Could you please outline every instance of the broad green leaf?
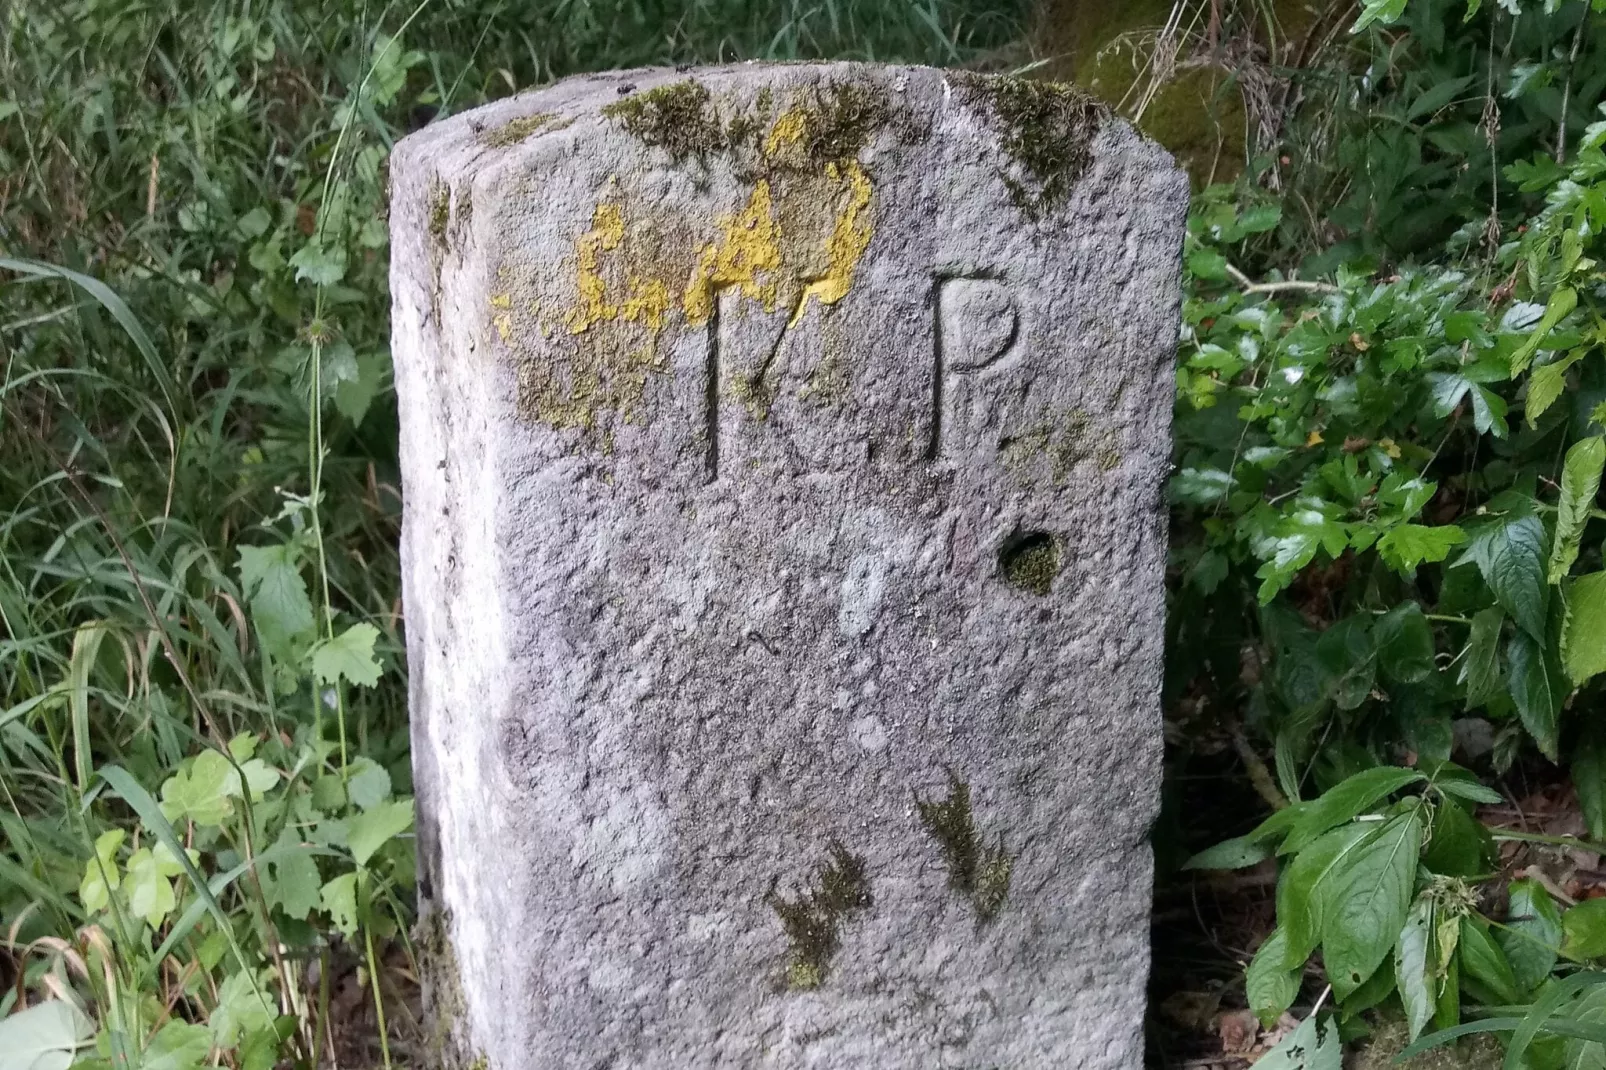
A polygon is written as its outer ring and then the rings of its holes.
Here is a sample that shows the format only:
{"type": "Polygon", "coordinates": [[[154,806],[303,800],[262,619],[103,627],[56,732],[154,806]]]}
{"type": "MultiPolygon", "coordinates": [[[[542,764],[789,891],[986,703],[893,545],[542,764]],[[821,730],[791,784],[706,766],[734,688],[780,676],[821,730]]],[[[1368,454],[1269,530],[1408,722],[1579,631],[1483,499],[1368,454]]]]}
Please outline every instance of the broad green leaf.
{"type": "Polygon", "coordinates": [[[381,667],[372,650],[379,635],[378,629],[371,624],[357,623],[333,638],[319,642],[312,650],[312,665],[315,676],[323,683],[333,684],[342,678],[360,686],[370,687],[377,683],[381,672],[381,667]]]}
{"type": "Polygon", "coordinates": [[[1233,870],[1247,868],[1273,856],[1274,852],[1269,845],[1255,842],[1248,837],[1236,837],[1222,842],[1193,855],[1184,864],[1183,868],[1187,870],[1233,870]]]}
{"type": "Polygon", "coordinates": [[[228,759],[217,751],[208,749],[203,751],[162,784],[160,809],[170,822],[189,820],[200,826],[220,826],[233,812],[230,796],[238,793],[238,776],[228,759]]]}
{"type": "Polygon", "coordinates": [[[288,827],[281,831],[274,847],[282,851],[262,867],[264,890],[270,905],[279,907],[289,918],[303,920],[319,905],[322,880],[315,860],[294,832],[288,827]]]}
{"type": "Polygon", "coordinates": [[[264,646],[277,658],[288,659],[313,633],[315,626],[313,609],[292,545],[283,544],[263,547],[240,547],[240,570],[243,588],[250,603],[253,620],[264,646]]]}
{"type": "Polygon", "coordinates": [[[1458,804],[1446,801],[1435,807],[1431,833],[1423,855],[1424,865],[1435,874],[1471,878],[1487,871],[1491,842],[1488,831],[1458,804]]]}
{"type": "Polygon", "coordinates": [[[368,810],[390,798],[392,787],[390,775],[386,769],[371,759],[364,756],[351,761],[347,785],[350,801],[360,809],[368,810]]]}
{"type": "Polygon", "coordinates": [[[1525,420],[1530,428],[1534,428],[1538,419],[1564,393],[1566,371],[1583,356],[1585,350],[1579,349],[1561,359],[1534,369],[1530,377],[1525,406],[1525,420]]]}
{"type": "Polygon", "coordinates": [[[143,1053],[141,1064],[143,1070],[198,1070],[205,1065],[212,1046],[212,1032],[207,1026],[172,1018],[161,1027],[143,1053]]]}
{"type": "Polygon", "coordinates": [[[1486,924],[1475,916],[1469,915],[1460,918],[1459,955],[1463,973],[1483,985],[1501,1004],[1516,1004],[1522,1002],[1523,996],[1512,967],[1505,954],[1490,935],[1486,924]]]}
{"type": "Polygon", "coordinates": [[[1564,589],[1567,609],[1561,640],[1562,658],[1566,673],[1574,684],[1580,686],[1606,669],[1606,571],[1586,574],[1570,581],[1564,589]]]}
{"type": "Polygon", "coordinates": [[[121,829],[113,829],[101,834],[95,841],[95,856],[87,863],[79,894],[86,911],[94,913],[104,909],[109,905],[109,893],[119,887],[121,879],[116,857],[117,852],[126,838],[126,832],[121,829]]]}
{"type": "Polygon", "coordinates": [[[1431,628],[1420,607],[1414,602],[1405,602],[1395,607],[1381,617],[1374,628],[1379,656],[1379,666],[1386,677],[1398,683],[1419,683],[1435,671],[1435,648],[1431,628]]]}
{"type": "Polygon", "coordinates": [[[352,818],[349,825],[348,845],[358,865],[365,865],[383,844],[411,828],[414,817],[413,800],[405,799],[382,803],[352,818]]]}
{"type": "Polygon", "coordinates": [[[73,1004],[59,1000],[46,1000],[0,1020],[0,1062],[9,1070],[66,1070],[73,1062],[77,1051],[88,1045],[94,1032],[94,1025],[73,1004]]]}
{"type": "Polygon", "coordinates": [[[307,281],[315,286],[326,287],[339,282],[344,276],[346,268],[346,251],[344,246],[338,244],[326,249],[315,238],[295,253],[289,260],[290,265],[296,268],[296,282],[307,281]]]}
{"type": "Polygon", "coordinates": [[[1394,956],[1397,988],[1406,1012],[1410,1038],[1413,1042],[1433,1018],[1437,1006],[1439,981],[1436,971],[1436,955],[1433,948],[1436,923],[1436,905],[1431,895],[1421,895],[1412,903],[1404,925],[1399,934],[1394,956]]]}
{"type": "Polygon", "coordinates": [[[1473,539],[1470,554],[1497,600],[1517,624],[1534,639],[1543,641],[1545,634],[1546,589],[1543,562],[1544,529],[1538,516],[1527,515],[1514,518],[1480,531],[1473,539]]]}
{"type": "Polygon", "coordinates": [[[1279,852],[1284,854],[1298,852],[1331,829],[1350,820],[1401,788],[1426,779],[1418,770],[1384,766],[1379,766],[1354,774],[1317,798],[1293,827],[1279,852]]]}
{"type": "Polygon", "coordinates": [[[1556,963],[1564,935],[1560,916],[1548,892],[1535,881],[1525,879],[1512,882],[1509,889],[1509,905],[1506,927],[1495,932],[1495,940],[1505,952],[1519,987],[1525,993],[1531,993],[1548,978],[1556,963]]]}
{"type": "Polygon", "coordinates": [[[1345,861],[1367,840],[1370,830],[1361,823],[1352,823],[1332,831],[1298,853],[1280,877],[1276,897],[1277,917],[1285,933],[1289,957],[1284,964],[1289,968],[1303,964],[1320,942],[1328,897],[1326,885],[1339,863],[1345,861]]]}
{"type": "Polygon", "coordinates": [[[1264,1027],[1270,1029],[1290,1007],[1299,992],[1303,967],[1286,968],[1287,944],[1283,930],[1279,927],[1272,932],[1262,944],[1246,970],[1245,995],[1251,1009],[1264,1027]]]}
{"type": "Polygon", "coordinates": [[[1319,1028],[1316,1016],[1307,1018],[1275,1047],[1257,1060],[1254,1065],[1257,1070],[1342,1070],[1342,1044],[1337,1026],[1331,1023],[1319,1028]]]}
{"type": "MultiPolygon", "coordinates": [[[[156,929],[176,907],[177,901],[171,881],[163,871],[164,865],[151,849],[141,847],[128,859],[126,891],[130,911],[144,920],[150,928],[156,929]]],[[[168,855],[168,864],[175,873],[182,871],[168,855]]],[[[165,846],[158,842],[158,847],[165,851],[165,846]]]]}
{"type": "Polygon", "coordinates": [[[1511,370],[1513,375],[1519,374],[1528,367],[1540,345],[1550,333],[1577,305],[1577,294],[1572,288],[1563,287],[1554,292],[1548,299],[1544,313],[1538,325],[1511,357],[1511,370]]]}
{"type": "Polygon", "coordinates": [[[1606,461],[1606,438],[1597,435],[1580,440],[1569,449],[1564,462],[1554,539],[1548,567],[1548,582],[1553,585],[1560,583],[1570,570],[1578,555],[1579,547],[1590,512],[1594,506],[1606,461]]]}
{"type": "Polygon", "coordinates": [[[1353,35],[1376,23],[1386,25],[1391,24],[1398,20],[1406,8],[1406,0],[1366,0],[1360,14],[1350,30],[1353,35]]]}
{"type": "Polygon", "coordinates": [[[1461,528],[1453,525],[1427,526],[1404,522],[1392,528],[1377,541],[1376,549],[1384,563],[1390,568],[1407,577],[1412,576],[1419,565],[1426,563],[1443,562],[1452,548],[1465,540],[1465,534],[1461,528]]]}
{"type": "Polygon", "coordinates": [[[1575,960],[1597,959],[1606,956],[1606,899],[1587,899],[1568,909],[1561,918],[1564,935],[1562,954],[1575,960]]]}
{"type": "Polygon", "coordinates": [[[1578,799],[1591,836],[1598,840],[1606,839],[1606,727],[1597,719],[1591,719],[1573,748],[1570,771],[1578,799]]]}
{"type": "Polygon", "coordinates": [[[1498,607],[1489,607],[1474,614],[1469,631],[1469,639],[1460,672],[1460,681],[1465,685],[1466,708],[1470,710],[1486,703],[1500,693],[1500,674],[1498,654],[1498,644],[1505,615],[1498,607]]]}
{"type": "Polygon", "coordinates": [[[358,873],[350,872],[334,878],[323,886],[320,896],[324,910],[329,914],[337,929],[349,940],[354,939],[357,933],[359,918],[357,898],[357,885],[358,873]]]}
{"type": "Polygon", "coordinates": [[[1525,631],[1515,631],[1506,646],[1509,669],[1508,689],[1523,724],[1543,754],[1554,761],[1558,756],[1559,715],[1568,691],[1558,666],[1548,652],[1525,631]]]}
{"type": "Polygon", "coordinates": [[[243,970],[227,978],[219,988],[217,1004],[212,1011],[208,1021],[214,1042],[218,1047],[229,1048],[236,1046],[243,1036],[270,1024],[274,1017],[271,1007],[261,998],[259,991],[265,988],[271,978],[271,971],[263,970],[258,978],[243,970]]]}
{"type": "Polygon", "coordinates": [[[1324,893],[1321,932],[1323,957],[1334,992],[1340,999],[1361,986],[1382,963],[1403,929],[1410,905],[1422,836],[1421,818],[1418,810],[1410,810],[1393,818],[1344,857],[1327,882],[1331,890],[1324,893]]]}

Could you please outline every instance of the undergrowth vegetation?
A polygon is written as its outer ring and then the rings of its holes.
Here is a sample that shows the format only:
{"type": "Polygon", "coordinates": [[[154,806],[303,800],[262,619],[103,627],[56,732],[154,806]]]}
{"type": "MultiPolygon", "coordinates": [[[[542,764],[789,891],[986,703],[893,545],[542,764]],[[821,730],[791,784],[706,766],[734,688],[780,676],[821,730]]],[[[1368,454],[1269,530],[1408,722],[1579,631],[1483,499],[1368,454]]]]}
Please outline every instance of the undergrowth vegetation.
{"type": "Polygon", "coordinates": [[[1021,39],[1022,11],[978,2],[800,4],[438,1],[415,8],[354,3],[25,0],[0,12],[0,830],[0,1065],[153,1067],[434,1064],[412,1020],[412,824],[396,549],[399,497],[388,351],[386,157],[393,140],[430,119],[582,69],[755,57],[977,62],[1021,39]]]}

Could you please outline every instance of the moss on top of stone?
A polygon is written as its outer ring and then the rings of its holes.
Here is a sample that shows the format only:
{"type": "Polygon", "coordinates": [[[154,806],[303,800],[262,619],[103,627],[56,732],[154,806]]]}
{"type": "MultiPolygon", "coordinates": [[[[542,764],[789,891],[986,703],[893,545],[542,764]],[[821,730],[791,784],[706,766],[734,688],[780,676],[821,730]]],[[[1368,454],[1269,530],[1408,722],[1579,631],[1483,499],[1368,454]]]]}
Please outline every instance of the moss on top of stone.
{"type": "Polygon", "coordinates": [[[521,142],[543,128],[551,125],[559,118],[551,113],[535,113],[510,120],[496,127],[486,130],[480,134],[480,141],[491,148],[505,148],[521,142]]]}
{"type": "Polygon", "coordinates": [[[880,129],[895,124],[903,140],[913,140],[917,132],[908,116],[897,115],[879,85],[860,79],[834,80],[777,94],[771,87],[762,87],[749,103],[713,93],[698,80],[689,79],[653,88],[603,107],[600,112],[647,145],[664,148],[675,161],[729,152],[742,162],[741,172],[815,172],[828,165],[851,162],[880,129]]]}
{"type": "Polygon", "coordinates": [[[712,97],[706,86],[692,78],[654,88],[601,108],[605,117],[616,120],[630,133],[646,144],[665,148],[677,162],[690,156],[703,157],[719,151],[727,146],[726,135],[712,107],[712,97]]]}
{"type": "Polygon", "coordinates": [[[1036,218],[1063,202],[1091,161],[1091,141],[1108,115],[1106,108],[1080,88],[1066,84],[995,75],[964,74],[957,76],[960,85],[992,114],[1001,127],[1002,147],[1028,175],[1035,189],[1011,177],[1007,178],[1014,201],[1029,217],[1036,218]]]}

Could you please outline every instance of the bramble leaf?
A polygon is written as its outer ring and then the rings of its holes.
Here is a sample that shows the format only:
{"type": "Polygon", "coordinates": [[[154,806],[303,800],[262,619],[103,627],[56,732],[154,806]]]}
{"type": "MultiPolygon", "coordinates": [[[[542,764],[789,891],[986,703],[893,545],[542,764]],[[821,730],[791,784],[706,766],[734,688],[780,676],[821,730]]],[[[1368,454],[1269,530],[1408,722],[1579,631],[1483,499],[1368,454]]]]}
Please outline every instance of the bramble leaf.
{"type": "Polygon", "coordinates": [[[1580,440],[1569,449],[1564,463],[1553,544],[1548,565],[1548,583],[1556,585],[1567,575],[1578,555],[1580,543],[1599,490],[1603,469],[1606,465],[1606,437],[1597,435],[1580,440]]]}

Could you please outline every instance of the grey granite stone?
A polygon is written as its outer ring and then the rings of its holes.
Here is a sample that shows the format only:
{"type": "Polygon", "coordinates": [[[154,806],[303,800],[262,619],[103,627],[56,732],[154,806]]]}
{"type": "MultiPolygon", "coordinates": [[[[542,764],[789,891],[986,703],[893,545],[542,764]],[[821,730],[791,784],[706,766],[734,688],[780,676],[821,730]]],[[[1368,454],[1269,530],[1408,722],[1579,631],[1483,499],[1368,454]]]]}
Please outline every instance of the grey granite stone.
{"type": "Polygon", "coordinates": [[[440,1063],[503,1070],[674,1070],[678,1067],[1132,1069],[1140,1065],[1151,863],[1146,836],[1158,802],[1165,529],[1159,491],[1167,462],[1185,180],[1162,151],[1072,91],[926,69],[847,65],[749,65],[687,72],[637,71],[574,79],[435,124],[398,145],[392,167],[394,341],[406,500],[404,571],[423,900],[440,1063]]]}

